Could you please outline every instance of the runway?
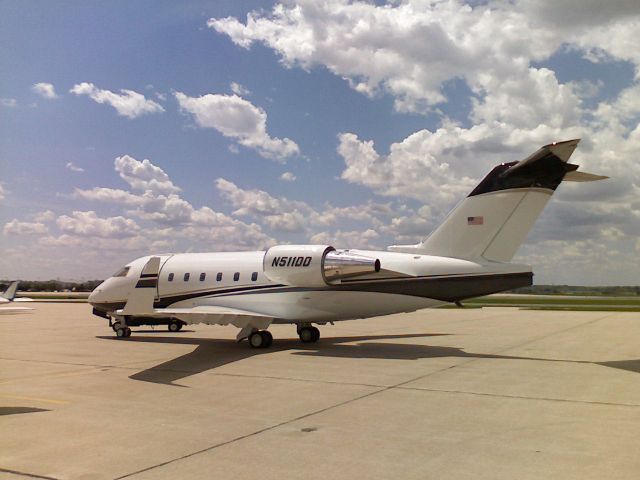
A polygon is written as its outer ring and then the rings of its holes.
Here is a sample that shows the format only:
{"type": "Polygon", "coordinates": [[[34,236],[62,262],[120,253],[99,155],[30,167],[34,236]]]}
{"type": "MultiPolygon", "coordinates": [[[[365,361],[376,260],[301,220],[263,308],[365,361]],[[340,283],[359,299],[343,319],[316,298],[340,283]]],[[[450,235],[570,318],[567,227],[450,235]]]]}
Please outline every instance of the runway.
{"type": "Polygon", "coordinates": [[[294,478],[317,479],[549,479],[637,479],[640,471],[640,313],[531,311],[508,308],[430,310],[323,326],[320,343],[301,345],[292,326],[273,326],[274,347],[257,351],[234,341],[236,328],[198,325],[172,335],[162,328],[136,328],[130,339],[117,340],[103,319],[93,316],[87,303],[32,303],[35,313],[0,316],[0,478],[95,479],[277,479],[294,478]]]}

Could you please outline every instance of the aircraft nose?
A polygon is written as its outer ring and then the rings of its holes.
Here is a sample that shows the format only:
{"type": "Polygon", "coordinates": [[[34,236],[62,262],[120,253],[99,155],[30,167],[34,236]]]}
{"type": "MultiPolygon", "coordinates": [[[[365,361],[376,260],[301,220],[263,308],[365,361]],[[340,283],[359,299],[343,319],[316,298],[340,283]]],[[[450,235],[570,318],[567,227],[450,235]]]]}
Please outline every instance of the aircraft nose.
{"type": "Polygon", "coordinates": [[[88,298],[88,302],[92,304],[99,303],[100,301],[100,297],[102,293],[102,291],[99,286],[97,288],[93,290],[90,294],[88,298]]]}

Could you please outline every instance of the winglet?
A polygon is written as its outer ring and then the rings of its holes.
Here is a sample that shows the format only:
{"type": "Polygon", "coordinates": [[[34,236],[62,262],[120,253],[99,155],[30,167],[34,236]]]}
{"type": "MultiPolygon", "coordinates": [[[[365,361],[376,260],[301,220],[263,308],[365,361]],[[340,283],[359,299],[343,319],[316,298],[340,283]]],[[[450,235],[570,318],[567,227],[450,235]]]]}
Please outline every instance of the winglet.
{"type": "Polygon", "coordinates": [[[153,313],[153,308],[157,290],[157,285],[160,266],[160,257],[151,257],[141,271],[140,277],[129,297],[122,311],[122,315],[139,315],[153,313]]]}

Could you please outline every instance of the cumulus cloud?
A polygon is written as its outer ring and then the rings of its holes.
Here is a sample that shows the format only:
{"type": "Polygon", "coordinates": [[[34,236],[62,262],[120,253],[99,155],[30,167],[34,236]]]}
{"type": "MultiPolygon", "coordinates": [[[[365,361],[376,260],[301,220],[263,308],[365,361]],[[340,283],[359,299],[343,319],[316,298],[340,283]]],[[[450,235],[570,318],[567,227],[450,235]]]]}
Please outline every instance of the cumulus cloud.
{"type": "MultiPolygon", "coordinates": [[[[115,160],[115,169],[134,191],[102,187],[87,189],[75,189],[72,197],[105,205],[118,206],[123,209],[123,218],[131,220],[138,226],[131,229],[132,234],[129,240],[117,237],[103,238],[103,242],[111,242],[111,251],[143,249],[148,252],[151,247],[165,250],[169,247],[187,249],[201,248],[206,251],[267,248],[277,242],[263,231],[259,224],[247,223],[206,206],[197,208],[178,194],[180,190],[162,169],[147,159],[141,162],[125,154],[115,160]]],[[[50,236],[40,242],[44,247],[63,245],[65,241],[79,242],[82,234],[88,227],[81,227],[94,219],[92,215],[79,216],[75,213],[63,219],[60,228],[64,233],[60,236],[50,236]]]]}
{"type": "Polygon", "coordinates": [[[50,83],[41,82],[33,85],[32,88],[34,92],[46,99],[56,99],[60,97],[56,94],[54,85],[50,83]]]}
{"type": "Polygon", "coordinates": [[[80,167],[76,165],[72,162],[67,162],[66,164],[66,168],[71,171],[74,172],[81,173],[85,171],[84,168],[80,167]]]}
{"type": "Polygon", "coordinates": [[[293,141],[287,138],[281,139],[269,136],[266,129],[267,115],[265,111],[246,100],[236,95],[227,95],[209,94],[199,97],[190,97],[180,92],[176,92],[175,95],[182,110],[192,115],[198,126],[205,128],[213,128],[227,137],[232,138],[245,147],[257,150],[261,156],[277,161],[284,162],[287,158],[300,153],[298,145],[293,141]]]}
{"type": "Polygon", "coordinates": [[[180,189],[172,183],[167,174],[159,167],[153,164],[147,159],[139,161],[128,155],[124,155],[115,159],[115,168],[121,178],[127,182],[133,189],[158,193],[168,194],[180,192],[180,189]]]}
{"type": "Polygon", "coordinates": [[[132,119],[146,114],[159,113],[164,112],[164,108],[159,104],[139,93],[132,90],[124,89],[120,90],[120,93],[115,93],[111,91],[97,88],[93,83],[83,82],[75,85],[69,92],[78,95],[84,95],[88,96],[97,103],[110,105],[116,110],[119,115],[132,119]]]}
{"type": "Polygon", "coordinates": [[[247,96],[251,94],[251,91],[246,88],[242,85],[238,83],[234,82],[231,82],[230,87],[233,93],[239,96],[247,96]]]}
{"type": "Polygon", "coordinates": [[[334,232],[321,232],[312,236],[310,240],[312,244],[328,244],[333,246],[338,249],[343,248],[370,249],[377,249],[381,247],[375,243],[379,236],[377,232],[371,229],[363,231],[344,231],[338,230],[334,232]]]}
{"type": "Polygon", "coordinates": [[[33,220],[36,222],[49,222],[54,220],[56,216],[54,212],[50,210],[46,210],[46,211],[39,212],[34,215],[33,216],[33,220]]]}
{"type": "Polygon", "coordinates": [[[542,61],[567,43],[587,51],[597,48],[611,55],[640,64],[639,22],[635,3],[623,0],[610,7],[599,2],[554,2],[543,0],[532,2],[490,2],[472,7],[460,1],[434,2],[414,0],[381,6],[371,3],[330,0],[319,4],[311,2],[289,2],[277,4],[270,13],[263,11],[249,13],[244,23],[233,17],[209,19],[208,26],[227,36],[240,47],[249,48],[257,41],[276,51],[285,66],[309,69],[319,65],[348,81],[352,88],[367,95],[386,92],[394,96],[396,108],[401,111],[421,111],[447,100],[443,90],[444,83],[455,78],[462,79],[480,96],[492,89],[492,83],[503,79],[508,81],[529,75],[530,61],[542,61]]]}
{"type": "Polygon", "coordinates": [[[135,235],[139,228],[135,221],[121,216],[113,217],[101,218],[93,211],[74,211],[71,216],[63,215],[58,217],[56,221],[58,228],[65,233],[85,237],[127,237],[135,235]]]}
{"type": "Polygon", "coordinates": [[[393,215],[393,210],[389,204],[380,204],[372,202],[359,205],[344,207],[336,207],[326,203],[320,208],[314,208],[305,202],[281,197],[275,197],[264,191],[256,189],[246,190],[227,180],[220,178],[216,180],[216,187],[221,196],[237,209],[232,213],[237,216],[251,216],[259,220],[273,230],[292,233],[301,232],[312,234],[319,228],[342,223],[355,221],[371,225],[381,225],[381,219],[393,215]]]}
{"type": "Polygon", "coordinates": [[[280,179],[284,181],[291,182],[295,181],[297,177],[291,172],[287,171],[288,172],[284,172],[280,177],[280,179]]]}
{"type": "Polygon", "coordinates": [[[23,222],[13,218],[13,220],[5,224],[3,228],[3,233],[6,235],[40,235],[45,234],[49,231],[45,224],[38,222],[23,222]]]}

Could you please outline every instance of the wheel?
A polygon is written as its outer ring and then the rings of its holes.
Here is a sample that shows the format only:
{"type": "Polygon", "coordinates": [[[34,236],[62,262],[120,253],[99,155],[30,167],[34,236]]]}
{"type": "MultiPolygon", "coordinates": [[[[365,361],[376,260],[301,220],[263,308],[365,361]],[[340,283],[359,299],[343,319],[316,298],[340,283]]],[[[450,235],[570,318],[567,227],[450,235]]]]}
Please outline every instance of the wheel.
{"type": "Polygon", "coordinates": [[[177,323],[178,326],[177,330],[179,331],[183,328],[184,324],[184,323],[180,321],[178,322],[177,323]]]}
{"type": "Polygon", "coordinates": [[[115,331],[118,338],[125,338],[126,336],[126,329],[120,326],[118,326],[118,327],[115,331]]]}
{"type": "Polygon", "coordinates": [[[263,348],[267,348],[271,346],[273,342],[273,337],[272,335],[269,331],[265,330],[264,331],[260,331],[259,333],[263,338],[264,343],[262,347],[263,348]]]}
{"type": "Polygon", "coordinates": [[[320,332],[318,328],[314,327],[310,327],[313,333],[313,337],[312,342],[317,342],[320,338],[320,332]]]}
{"type": "Polygon", "coordinates": [[[249,345],[253,348],[262,348],[265,343],[266,338],[262,335],[262,332],[258,331],[251,333],[248,338],[249,345]]]}
{"type": "Polygon", "coordinates": [[[116,329],[121,328],[121,324],[117,321],[112,323],[111,327],[115,333],[118,330],[116,329]]]}
{"type": "Polygon", "coordinates": [[[168,330],[171,332],[175,332],[179,331],[181,327],[181,323],[175,320],[173,320],[169,322],[168,326],[168,330]]]}
{"type": "Polygon", "coordinates": [[[129,327],[125,327],[125,335],[123,335],[127,338],[131,336],[132,332],[132,331],[129,327]]]}
{"type": "Polygon", "coordinates": [[[319,331],[314,327],[304,327],[299,330],[299,334],[300,340],[304,343],[311,343],[316,341],[319,337],[319,331]],[[314,330],[318,332],[316,337],[314,330]]]}

